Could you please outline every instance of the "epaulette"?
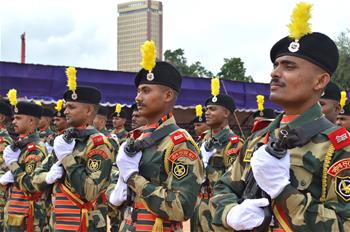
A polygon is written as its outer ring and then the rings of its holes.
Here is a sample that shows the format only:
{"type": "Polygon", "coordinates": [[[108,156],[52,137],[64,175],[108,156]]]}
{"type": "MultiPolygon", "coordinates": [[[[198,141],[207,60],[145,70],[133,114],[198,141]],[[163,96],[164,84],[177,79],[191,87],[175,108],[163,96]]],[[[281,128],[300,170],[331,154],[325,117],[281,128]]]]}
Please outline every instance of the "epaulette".
{"type": "MultiPolygon", "coordinates": [[[[110,149],[112,149],[112,146],[107,137],[100,133],[97,133],[90,136],[90,137],[92,141],[92,144],[94,147],[105,144],[110,149]]],[[[92,147],[89,148],[92,149],[92,147]]]]}
{"type": "Polygon", "coordinates": [[[173,133],[170,136],[170,137],[174,145],[180,144],[181,143],[187,140],[187,138],[184,132],[180,131],[177,131],[173,133]]]}
{"type": "Polygon", "coordinates": [[[229,141],[231,145],[236,144],[240,142],[240,137],[236,135],[229,137],[229,141]]]}
{"type": "Polygon", "coordinates": [[[30,152],[36,150],[36,148],[37,148],[35,143],[28,143],[27,146],[27,150],[30,152]]]}
{"type": "Polygon", "coordinates": [[[327,135],[329,139],[333,145],[335,149],[335,150],[339,150],[349,145],[350,145],[350,134],[345,128],[341,127],[337,129],[327,134],[327,135]]]}

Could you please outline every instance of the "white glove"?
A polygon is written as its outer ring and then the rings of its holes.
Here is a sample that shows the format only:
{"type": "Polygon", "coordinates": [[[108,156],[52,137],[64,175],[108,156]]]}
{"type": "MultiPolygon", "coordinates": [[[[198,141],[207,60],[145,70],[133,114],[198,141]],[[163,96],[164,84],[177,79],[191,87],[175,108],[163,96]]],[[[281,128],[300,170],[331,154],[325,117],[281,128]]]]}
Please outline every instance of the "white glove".
{"type": "Polygon", "coordinates": [[[14,183],[14,177],[11,171],[7,171],[4,175],[1,176],[0,180],[0,184],[2,185],[6,185],[10,183],[14,183]]]}
{"type": "Polygon", "coordinates": [[[11,148],[11,145],[10,145],[6,146],[6,147],[3,152],[3,158],[5,162],[5,164],[8,168],[10,165],[10,164],[17,161],[19,156],[21,152],[20,149],[17,149],[17,151],[13,151],[11,148]]]}
{"type": "Polygon", "coordinates": [[[123,178],[121,179],[126,183],[130,176],[134,173],[139,171],[139,163],[141,159],[142,155],[142,151],[140,151],[133,156],[134,157],[130,157],[124,152],[124,148],[126,144],[126,142],[124,142],[119,148],[116,160],[117,165],[119,169],[120,174],[119,178],[123,178]]]}
{"type": "Polygon", "coordinates": [[[49,171],[46,176],[45,180],[47,184],[51,184],[55,183],[58,179],[62,178],[64,171],[63,167],[60,166],[60,162],[58,160],[56,163],[52,165],[49,171]]]}
{"type": "Polygon", "coordinates": [[[109,202],[114,205],[117,206],[123,205],[122,204],[123,202],[127,200],[127,187],[128,187],[126,183],[120,178],[119,177],[116,185],[111,193],[110,197],[109,198],[109,202]]]}
{"type": "Polygon", "coordinates": [[[269,154],[265,149],[266,145],[263,145],[257,150],[253,153],[253,157],[251,159],[251,165],[253,174],[256,181],[259,187],[267,193],[271,198],[271,199],[275,199],[283,190],[290,182],[290,154],[288,150],[286,156],[281,159],[278,159],[269,154]]]}
{"type": "Polygon", "coordinates": [[[237,205],[230,209],[227,215],[226,220],[227,224],[235,230],[237,231],[242,230],[251,230],[261,225],[264,219],[264,212],[262,207],[269,205],[269,202],[267,198],[262,198],[258,199],[248,199],[244,200],[241,204],[237,205]]]}
{"type": "Polygon", "coordinates": [[[50,154],[51,154],[53,150],[53,146],[52,146],[47,142],[45,142],[45,145],[49,155],[50,154]]]}
{"type": "Polygon", "coordinates": [[[209,162],[209,159],[216,153],[216,149],[214,149],[211,151],[206,151],[205,146],[207,142],[205,142],[201,145],[200,149],[203,160],[204,166],[206,168],[209,162]]]}
{"type": "Polygon", "coordinates": [[[64,135],[60,135],[56,137],[54,141],[54,150],[57,158],[60,162],[64,159],[63,158],[72,153],[75,145],[75,140],[71,140],[73,141],[71,143],[67,143],[63,138],[64,135]]]}

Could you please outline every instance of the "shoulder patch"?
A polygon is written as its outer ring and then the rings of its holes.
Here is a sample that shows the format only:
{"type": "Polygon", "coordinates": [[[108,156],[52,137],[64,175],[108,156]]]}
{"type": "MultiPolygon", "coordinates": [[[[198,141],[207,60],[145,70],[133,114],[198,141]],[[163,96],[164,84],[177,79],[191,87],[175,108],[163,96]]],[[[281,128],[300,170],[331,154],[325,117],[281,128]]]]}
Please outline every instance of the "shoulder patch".
{"type": "Polygon", "coordinates": [[[330,140],[335,148],[335,150],[339,150],[345,147],[346,146],[350,145],[350,135],[348,131],[344,128],[342,127],[334,131],[327,135],[330,140]]]}
{"type": "Polygon", "coordinates": [[[1,144],[4,140],[4,139],[1,135],[0,137],[0,142],[1,144]]]}
{"type": "Polygon", "coordinates": [[[229,138],[229,142],[232,144],[236,144],[240,141],[240,137],[236,135],[234,136],[233,136],[229,138]]]}
{"type": "Polygon", "coordinates": [[[342,159],[336,162],[328,169],[327,173],[332,176],[334,177],[336,176],[342,171],[346,169],[350,169],[350,158],[344,158],[346,159],[342,159]]]}
{"type": "Polygon", "coordinates": [[[87,158],[91,158],[91,157],[96,155],[100,156],[105,159],[109,159],[109,156],[104,150],[100,149],[94,149],[92,150],[87,154],[87,158]]]}
{"type": "Polygon", "coordinates": [[[36,144],[34,143],[31,143],[27,144],[27,149],[29,152],[32,151],[36,150],[36,144]]]}
{"type": "Polygon", "coordinates": [[[245,153],[243,161],[246,162],[250,162],[253,152],[253,149],[247,149],[245,153]]]}
{"type": "Polygon", "coordinates": [[[94,146],[96,146],[103,145],[104,143],[104,139],[102,135],[96,135],[98,136],[93,136],[92,139],[94,146]]]}
{"type": "Polygon", "coordinates": [[[187,140],[185,133],[180,131],[177,131],[170,136],[170,137],[172,140],[172,141],[174,144],[175,145],[179,144],[187,140]]]}
{"type": "Polygon", "coordinates": [[[171,155],[167,158],[172,162],[173,162],[177,161],[180,157],[186,157],[193,161],[194,159],[195,161],[198,157],[198,155],[196,153],[189,149],[180,149],[170,154],[171,155]]]}
{"type": "Polygon", "coordinates": [[[341,177],[337,176],[336,178],[335,191],[339,197],[340,196],[344,201],[348,202],[350,199],[350,178],[349,176],[341,177]]]}

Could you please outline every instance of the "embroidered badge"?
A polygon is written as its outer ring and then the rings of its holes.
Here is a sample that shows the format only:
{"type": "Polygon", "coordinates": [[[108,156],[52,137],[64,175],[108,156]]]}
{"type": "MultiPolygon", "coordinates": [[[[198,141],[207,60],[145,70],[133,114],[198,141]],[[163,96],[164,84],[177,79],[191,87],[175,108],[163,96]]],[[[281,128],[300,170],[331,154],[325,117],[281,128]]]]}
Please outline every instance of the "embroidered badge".
{"type": "Polygon", "coordinates": [[[100,156],[105,159],[108,159],[109,157],[109,156],[104,150],[98,149],[94,149],[92,150],[87,154],[87,158],[90,158],[96,155],[100,156]]]}
{"type": "Polygon", "coordinates": [[[350,199],[350,178],[349,176],[343,177],[336,176],[336,181],[335,190],[338,196],[339,196],[345,201],[349,201],[350,199]]]}
{"type": "Polygon", "coordinates": [[[26,164],[25,168],[25,172],[28,174],[30,174],[34,171],[35,167],[35,163],[31,162],[31,163],[26,164]]]}
{"type": "Polygon", "coordinates": [[[336,176],[342,171],[346,169],[350,169],[350,158],[344,158],[346,159],[342,159],[336,162],[328,169],[327,173],[332,176],[334,177],[336,176]]]}
{"type": "Polygon", "coordinates": [[[339,150],[348,145],[350,145],[350,142],[349,133],[346,129],[342,127],[335,131],[329,134],[328,137],[330,139],[336,150],[339,150]]]}
{"type": "Polygon", "coordinates": [[[188,165],[186,165],[181,162],[174,162],[172,165],[172,172],[175,178],[177,179],[181,179],[186,176],[187,176],[188,172],[188,165]]]}
{"type": "Polygon", "coordinates": [[[104,144],[104,140],[102,135],[99,135],[92,138],[93,143],[95,146],[102,145],[104,144]]]}
{"type": "Polygon", "coordinates": [[[168,158],[171,162],[176,162],[179,158],[184,157],[188,158],[193,161],[194,159],[195,161],[198,157],[198,155],[191,150],[189,149],[179,149],[172,153],[168,158]]]}
{"type": "Polygon", "coordinates": [[[101,169],[101,162],[102,164],[101,160],[91,159],[89,159],[88,162],[88,168],[91,172],[95,172],[101,169]]]}
{"type": "Polygon", "coordinates": [[[239,142],[240,140],[239,136],[236,135],[231,137],[230,136],[229,140],[231,144],[235,144],[239,142]]]}
{"type": "Polygon", "coordinates": [[[253,149],[247,149],[245,153],[243,161],[246,162],[250,162],[253,152],[253,149]]]}
{"type": "Polygon", "coordinates": [[[186,137],[184,133],[180,131],[176,131],[178,132],[173,133],[170,137],[175,145],[179,144],[185,141],[186,141],[186,137]]]}
{"type": "Polygon", "coordinates": [[[236,159],[236,158],[237,157],[232,155],[228,157],[228,163],[232,165],[236,159]]]}
{"type": "Polygon", "coordinates": [[[32,151],[36,150],[36,146],[35,143],[31,143],[27,144],[27,149],[29,152],[32,151]]]}

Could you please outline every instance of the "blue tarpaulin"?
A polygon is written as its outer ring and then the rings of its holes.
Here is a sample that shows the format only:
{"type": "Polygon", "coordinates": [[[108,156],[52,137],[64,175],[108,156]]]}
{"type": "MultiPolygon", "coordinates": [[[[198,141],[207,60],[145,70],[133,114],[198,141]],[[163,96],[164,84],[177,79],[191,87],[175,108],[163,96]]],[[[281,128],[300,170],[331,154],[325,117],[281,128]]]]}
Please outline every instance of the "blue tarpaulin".
{"type": "MultiPolygon", "coordinates": [[[[9,89],[13,88],[17,89],[17,96],[32,99],[42,100],[46,102],[53,102],[61,99],[63,94],[67,89],[66,85],[67,79],[65,73],[66,66],[59,66],[32,64],[24,64],[8,62],[0,62],[0,95],[5,96],[9,89]]],[[[134,84],[135,73],[116,71],[101,70],[85,68],[77,68],[77,85],[89,85],[98,88],[102,93],[102,103],[112,106],[117,103],[131,105],[134,101],[136,90],[134,84]]],[[[237,109],[242,110],[257,110],[256,95],[260,94],[265,96],[265,107],[281,109],[269,101],[269,85],[260,83],[250,83],[235,81],[221,80],[221,93],[226,93],[233,97],[235,101],[237,109]]],[[[198,104],[204,104],[205,99],[211,96],[211,83],[209,78],[184,77],[182,83],[182,89],[177,101],[177,106],[182,108],[193,107],[198,104]]]]}

